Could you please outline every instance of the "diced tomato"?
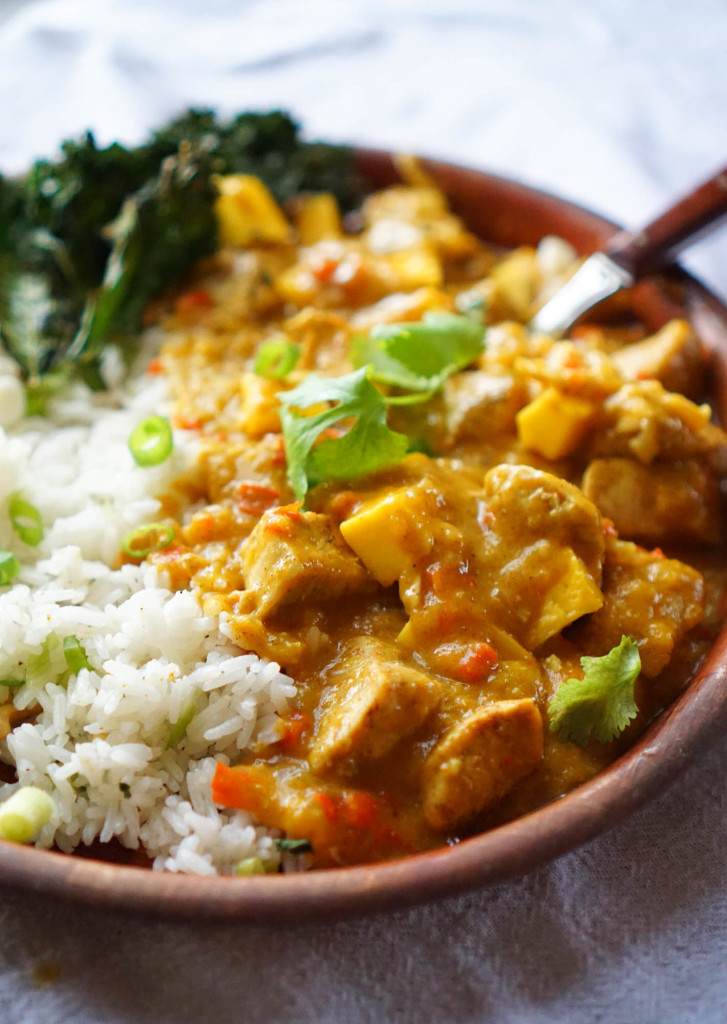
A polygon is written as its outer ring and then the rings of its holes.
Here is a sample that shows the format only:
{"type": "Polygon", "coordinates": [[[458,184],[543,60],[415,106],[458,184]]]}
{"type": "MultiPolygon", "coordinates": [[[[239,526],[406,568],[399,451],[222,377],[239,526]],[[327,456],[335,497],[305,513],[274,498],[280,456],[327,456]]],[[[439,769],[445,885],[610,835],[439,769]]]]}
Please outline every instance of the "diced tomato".
{"type": "Polygon", "coordinates": [[[488,643],[481,642],[475,644],[464,654],[459,663],[459,678],[467,682],[478,682],[486,678],[497,667],[498,659],[495,649],[488,643]]]}
{"type": "Polygon", "coordinates": [[[617,538],[618,536],[618,532],[613,522],[609,519],[604,517],[602,520],[603,532],[606,537],[617,538]]]}
{"type": "Polygon", "coordinates": [[[200,419],[187,417],[183,414],[176,414],[173,419],[174,426],[179,429],[194,431],[200,430],[203,424],[200,419]]]}
{"type": "Polygon", "coordinates": [[[188,550],[179,545],[173,545],[153,553],[153,559],[155,563],[174,561],[188,550]]]}
{"type": "Polygon", "coordinates": [[[369,829],[380,822],[380,806],[378,801],[370,794],[363,791],[354,791],[348,793],[345,800],[346,808],[346,817],[350,826],[357,829],[369,829]]]}
{"type": "Polygon", "coordinates": [[[310,717],[302,712],[294,711],[287,717],[280,721],[281,734],[278,744],[280,748],[286,751],[297,746],[300,742],[303,736],[310,728],[312,724],[310,717]]]}
{"type": "Polygon", "coordinates": [[[338,820],[339,813],[339,809],[335,800],[327,793],[320,791],[314,794],[315,799],[321,807],[324,816],[327,821],[332,824],[338,820]]]}
{"type": "Polygon", "coordinates": [[[366,283],[368,275],[368,268],[358,253],[349,253],[344,260],[339,263],[333,275],[333,282],[344,290],[349,295],[366,283]]]}
{"type": "Polygon", "coordinates": [[[209,292],[202,289],[186,292],[178,298],[176,305],[176,310],[177,314],[185,314],[192,311],[211,308],[214,304],[211,296],[209,292]]]}
{"type": "Polygon", "coordinates": [[[146,373],[153,376],[155,375],[159,375],[163,373],[163,365],[161,359],[157,358],[153,358],[149,363],[146,369],[146,373]]]}
{"type": "Polygon", "coordinates": [[[194,544],[207,543],[215,538],[216,527],[216,522],[214,516],[208,513],[198,513],[193,520],[194,544]]]}
{"type": "Polygon", "coordinates": [[[266,804],[265,795],[260,784],[260,780],[251,772],[242,767],[232,768],[218,761],[212,783],[212,793],[213,801],[220,806],[244,810],[257,815],[263,810],[266,804]]]}
{"type": "Polygon", "coordinates": [[[562,365],[566,368],[573,369],[583,367],[583,356],[581,352],[575,349],[571,349],[564,360],[562,365]]]}
{"type": "Polygon", "coordinates": [[[322,256],[315,261],[311,269],[312,274],[315,279],[322,283],[328,282],[334,274],[338,267],[340,260],[337,258],[329,256],[322,256]]]}
{"type": "Polygon", "coordinates": [[[654,558],[660,560],[665,558],[665,555],[663,551],[660,547],[657,547],[651,551],[654,558]]]}
{"type": "Polygon", "coordinates": [[[244,513],[259,517],[266,510],[276,505],[280,496],[279,489],[252,481],[243,481],[238,485],[239,507],[244,513]]]}
{"type": "Polygon", "coordinates": [[[302,502],[298,501],[287,505],[278,507],[268,520],[265,529],[269,532],[281,536],[289,536],[292,531],[294,522],[301,518],[301,508],[302,502]]]}
{"type": "MultiPolygon", "coordinates": [[[[276,435],[274,438],[275,442],[274,446],[271,450],[270,461],[273,466],[283,466],[286,462],[286,456],[285,447],[282,435],[276,435]]],[[[269,434],[265,438],[273,438],[273,435],[269,434]]]]}

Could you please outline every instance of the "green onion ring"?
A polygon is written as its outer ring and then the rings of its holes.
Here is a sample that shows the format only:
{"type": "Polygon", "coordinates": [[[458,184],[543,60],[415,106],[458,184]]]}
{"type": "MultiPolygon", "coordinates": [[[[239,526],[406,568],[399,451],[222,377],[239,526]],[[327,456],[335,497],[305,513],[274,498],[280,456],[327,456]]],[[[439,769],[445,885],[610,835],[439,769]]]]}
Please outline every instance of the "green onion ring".
{"type": "Polygon", "coordinates": [[[44,536],[44,530],[40,513],[37,508],[16,492],[10,498],[8,510],[12,526],[15,532],[24,543],[34,547],[42,541],[44,536]]]}
{"type": "Polygon", "coordinates": [[[8,584],[20,571],[20,564],[13,554],[9,551],[5,550],[0,550],[0,586],[8,584]]]}
{"type": "Polygon", "coordinates": [[[143,559],[153,552],[162,550],[170,545],[175,538],[175,528],[168,524],[158,522],[144,524],[131,531],[121,540],[120,547],[122,552],[133,559],[143,559]],[[145,547],[141,548],[135,546],[137,542],[154,533],[157,535],[157,540],[145,547]]]}
{"type": "Polygon", "coordinates": [[[169,457],[173,449],[173,439],[171,425],[167,418],[155,415],[150,417],[138,424],[129,437],[128,446],[137,465],[141,467],[146,467],[159,465],[169,457]]]}
{"type": "Polygon", "coordinates": [[[253,368],[256,374],[265,378],[275,380],[285,378],[294,368],[298,363],[301,353],[301,347],[289,341],[283,337],[276,337],[268,340],[262,344],[257,353],[253,368]]]}
{"type": "Polygon", "coordinates": [[[64,638],[63,643],[63,651],[66,663],[71,673],[77,675],[79,671],[83,668],[93,671],[93,667],[90,663],[87,656],[86,650],[75,635],[69,635],[64,638]]]}
{"type": "Polygon", "coordinates": [[[27,786],[18,790],[0,805],[0,838],[11,842],[29,843],[50,820],[54,812],[53,800],[48,793],[34,786],[27,786]]]}

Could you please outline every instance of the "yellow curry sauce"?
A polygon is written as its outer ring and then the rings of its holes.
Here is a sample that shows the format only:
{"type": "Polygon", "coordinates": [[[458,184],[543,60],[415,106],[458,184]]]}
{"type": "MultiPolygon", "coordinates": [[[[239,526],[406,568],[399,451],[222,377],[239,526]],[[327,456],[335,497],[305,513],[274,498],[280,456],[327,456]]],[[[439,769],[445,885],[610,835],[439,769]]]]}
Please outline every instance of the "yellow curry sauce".
{"type": "Polygon", "coordinates": [[[277,661],[299,684],[295,709],[279,723],[279,741],[246,755],[241,765],[219,768],[213,792],[218,803],[251,811],[262,823],[311,842],[314,865],[371,861],[429,848],[522,814],[588,780],[618,755],[657,710],[673,699],[710,645],[719,615],[720,488],[726,439],[699,404],[705,359],[688,324],[676,320],[649,338],[641,326],[580,328],[569,341],[529,333],[522,324],[574,268],[574,255],[556,239],[502,256],[470,235],[434,184],[414,174],[413,181],[369,196],[356,230],[345,234],[332,196],[307,196],[285,217],[254,179],[226,179],[218,205],[224,247],[164,321],[164,349],[150,370],[166,374],[176,406],[176,426],[197,433],[202,449],[196,467],[163,502],[178,532],[174,544],[152,556],[176,588],[191,587],[240,648],[277,661]],[[478,314],[484,308],[488,325],[484,353],[425,403],[392,409],[388,420],[421,448],[392,468],[344,483],[325,483],[310,491],[302,508],[287,481],[278,396],[314,371],[325,378],[351,372],[350,341],[379,324],[420,320],[428,311],[478,314]],[[581,676],[580,657],[606,655],[625,635],[638,643],[642,670],[635,689],[640,715],[615,742],[578,747],[549,729],[548,703],[565,679],[581,676]],[[300,347],[300,361],[283,381],[254,373],[255,353],[265,340],[282,337],[300,347]]]}

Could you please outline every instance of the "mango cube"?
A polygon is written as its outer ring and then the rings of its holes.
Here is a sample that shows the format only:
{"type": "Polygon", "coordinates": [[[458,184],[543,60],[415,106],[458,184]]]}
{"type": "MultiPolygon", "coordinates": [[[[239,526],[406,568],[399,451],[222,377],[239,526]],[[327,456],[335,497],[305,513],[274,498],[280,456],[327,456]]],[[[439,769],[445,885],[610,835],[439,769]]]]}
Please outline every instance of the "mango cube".
{"type": "Polygon", "coordinates": [[[215,202],[215,212],[218,220],[221,243],[241,247],[254,242],[284,243],[289,240],[291,232],[289,223],[266,187],[260,179],[252,175],[234,174],[216,178],[216,184],[219,194],[215,202]]]}
{"type": "Polygon", "coordinates": [[[424,244],[417,246],[403,249],[388,253],[384,259],[396,288],[405,291],[412,291],[421,287],[428,286],[437,288],[443,286],[443,271],[440,258],[432,246],[424,244]]]}
{"type": "Polygon", "coordinates": [[[268,433],[280,431],[279,408],[274,396],[284,388],[280,381],[264,378],[252,372],[244,372],[240,378],[240,408],[238,416],[238,425],[249,437],[259,438],[268,433]]]}
{"type": "Polygon", "coordinates": [[[561,571],[547,591],[539,614],[532,620],[526,639],[526,645],[530,650],[535,650],[548,639],[582,616],[600,609],[604,602],[603,593],[582,562],[572,550],[565,548],[556,560],[554,567],[561,571]]]}
{"type": "Polygon", "coordinates": [[[516,420],[519,439],[525,448],[536,452],[549,459],[554,460],[566,457],[573,453],[586,436],[594,418],[594,408],[591,403],[563,394],[555,388],[551,387],[545,390],[535,399],[518,412],[516,420]]]}
{"type": "Polygon", "coordinates": [[[341,533],[346,541],[376,580],[383,586],[390,586],[408,572],[414,571],[417,560],[431,550],[432,540],[420,527],[427,513],[425,509],[426,496],[409,489],[402,488],[366,503],[360,510],[340,524],[341,533]]]}
{"type": "Polygon", "coordinates": [[[313,245],[325,239],[338,239],[342,237],[342,228],[340,211],[335,196],[329,193],[320,193],[303,197],[298,207],[296,217],[296,225],[301,244],[306,246],[313,245]]]}

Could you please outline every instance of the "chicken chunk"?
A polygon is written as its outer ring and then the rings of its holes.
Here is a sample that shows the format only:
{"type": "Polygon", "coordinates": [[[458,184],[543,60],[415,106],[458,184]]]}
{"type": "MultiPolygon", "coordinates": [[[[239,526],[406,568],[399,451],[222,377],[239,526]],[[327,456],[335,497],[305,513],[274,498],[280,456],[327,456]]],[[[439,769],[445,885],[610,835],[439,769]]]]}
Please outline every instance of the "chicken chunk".
{"type": "Polygon", "coordinates": [[[649,552],[629,542],[609,538],[604,567],[603,589],[605,600],[602,608],[575,627],[570,637],[587,654],[598,656],[605,654],[620,642],[623,634],[638,642],[643,674],[650,678],[659,674],[669,661],[676,643],[692,628],[701,621],[704,613],[704,582],[699,572],[678,560],[666,558],[659,552],[649,552]]]}
{"type": "Polygon", "coordinates": [[[353,593],[367,593],[377,586],[356,556],[344,542],[334,521],[327,515],[301,511],[296,504],[265,512],[245,543],[242,556],[242,567],[246,591],[254,598],[255,610],[259,618],[267,618],[294,603],[332,600],[353,593]]]}
{"type": "Polygon", "coordinates": [[[672,320],[654,335],[624,347],[611,355],[611,359],[625,379],[634,381],[652,378],[658,380],[667,391],[676,391],[694,399],[701,393],[705,364],[700,344],[690,325],[685,320],[672,320]]]}
{"type": "Polygon", "coordinates": [[[532,699],[502,701],[479,709],[449,730],[427,758],[424,773],[424,813],[427,823],[437,830],[448,831],[466,822],[502,798],[513,786],[536,768],[543,755],[543,726],[541,714],[532,699]]]}
{"type": "Polygon", "coordinates": [[[719,543],[721,535],[720,492],[718,480],[708,466],[696,459],[670,464],[657,462],[647,466],[635,460],[619,457],[596,459],[590,464],[583,477],[583,492],[615,526],[620,534],[652,545],[673,542],[719,543]]]}
{"type": "Polygon", "coordinates": [[[529,649],[534,650],[577,618],[599,608],[604,601],[599,588],[605,542],[602,521],[597,508],[571,484],[550,474],[525,466],[501,465],[489,471],[485,478],[490,569],[497,582],[490,598],[504,609],[508,627],[515,637],[529,649]]]}
{"type": "Polygon", "coordinates": [[[403,663],[392,645],[367,637],[360,637],[351,642],[340,658],[332,673],[334,680],[337,676],[346,682],[333,690],[332,699],[321,718],[316,738],[309,757],[311,768],[320,774],[342,769],[345,774],[353,774],[360,762],[384,756],[403,738],[411,734],[422,724],[439,700],[441,684],[429,676],[403,663]]]}
{"type": "Polygon", "coordinates": [[[721,429],[711,423],[709,406],[698,406],[682,395],[667,392],[657,380],[650,380],[625,384],[604,402],[601,429],[592,446],[591,457],[616,456],[634,458],[646,465],[658,459],[685,459],[702,456],[711,460],[717,470],[724,471],[727,437],[721,429]]]}
{"type": "Polygon", "coordinates": [[[482,442],[502,434],[514,432],[516,413],[527,403],[528,395],[524,383],[508,375],[495,376],[479,371],[469,371],[453,375],[446,381],[443,394],[448,443],[453,444],[463,441],[475,440],[482,442]]]}

